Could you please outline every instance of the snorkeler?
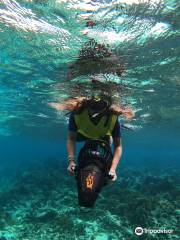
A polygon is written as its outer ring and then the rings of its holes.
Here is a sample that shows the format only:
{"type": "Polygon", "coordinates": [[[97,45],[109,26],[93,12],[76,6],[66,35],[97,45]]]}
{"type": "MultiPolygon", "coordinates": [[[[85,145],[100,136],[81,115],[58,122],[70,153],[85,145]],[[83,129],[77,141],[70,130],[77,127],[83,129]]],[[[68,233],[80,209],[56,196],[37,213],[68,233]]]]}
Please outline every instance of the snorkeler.
{"type": "Polygon", "coordinates": [[[87,207],[92,207],[94,204],[101,189],[107,182],[107,178],[109,175],[113,182],[117,179],[116,169],[122,154],[122,150],[120,126],[118,119],[118,115],[122,115],[127,119],[131,119],[134,115],[130,108],[123,108],[112,103],[111,97],[104,95],[99,96],[93,96],[90,98],[83,97],[66,100],[63,104],[55,103],[51,103],[50,106],[58,110],[68,110],[71,112],[69,120],[69,128],[67,141],[68,163],[68,170],[72,175],[77,169],[77,181],[79,205],[87,207]],[[76,161],[75,157],[76,145],[76,141],[84,141],[85,143],[79,154],[76,169],[76,161]],[[113,140],[114,149],[113,154],[110,146],[111,142],[111,139],[113,140]]]}
{"type": "MultiPolygon", "coordinates": [[[[103,91],[103,88],[106,84],[101,83],[98,79],[97,74],[108,74],[106,73],[116,74],[120,77],[124,71],[124,66],[116,55],[114,55],[107,45],[97,43],[94,39],[90,38],[88,42],[83,47],[79,53],[78,59],[73,64],[69,65],[68,80],[83,75],[90,75],[90,79],[93,87],[92,93],[97,92],[97,88],[106,94],[100,94],[90,97],[82,97],[70,98],[61,104],[57,103],[51,103],[50,106],[58,110],[66,110],[70,111],[69,126],[67,141],[68,163],[68,170],[71,175],[75,174],[77,179],[78,197],[80,206],[89,207],[93,206],[103,186],[108,183],[109,180],[114,181],[117,179],[116,169],[120,160],[122,153],[121,134],[120,125],[118,119],[118,115],[123,115],[126,119],[130,119],[134,116],[131,108],[123,107],[113,104],[111,96],[112,95],[107,93],[113,85],[110,81],[108,84],[108,90],[103,91]],[[77,162],[75,158],[76,146],[76,141],[83,141],[85,142],[78,155],[77,162]],[[113,140],[114,150],[112,154],[111,143],[113,140]]],[[[87,26],[91,28],[95,25],[93,21],[88,21],[87,26]]]]}

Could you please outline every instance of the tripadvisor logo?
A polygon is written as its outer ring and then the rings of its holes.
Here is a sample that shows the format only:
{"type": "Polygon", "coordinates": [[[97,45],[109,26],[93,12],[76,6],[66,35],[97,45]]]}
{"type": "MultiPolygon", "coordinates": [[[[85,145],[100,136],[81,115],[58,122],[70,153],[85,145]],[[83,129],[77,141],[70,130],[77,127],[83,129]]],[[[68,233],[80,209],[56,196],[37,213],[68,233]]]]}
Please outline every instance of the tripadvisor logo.
{"type": "Polygon", "coordinates": [[[136,227],[135,230],[135,234],[139,236],[143,234],[143,233],[158,234],[170,234],[174,232],[174,230],[170,229],[150,229],[144,228],[144,229],[141,227],[136,227]]]}
{"type": "Polygon", "coordinates": [[[138,235],[142,235],[143,233],[143,228],[141,227],[136,227],[135,230],[135,234],[138,235]]]}

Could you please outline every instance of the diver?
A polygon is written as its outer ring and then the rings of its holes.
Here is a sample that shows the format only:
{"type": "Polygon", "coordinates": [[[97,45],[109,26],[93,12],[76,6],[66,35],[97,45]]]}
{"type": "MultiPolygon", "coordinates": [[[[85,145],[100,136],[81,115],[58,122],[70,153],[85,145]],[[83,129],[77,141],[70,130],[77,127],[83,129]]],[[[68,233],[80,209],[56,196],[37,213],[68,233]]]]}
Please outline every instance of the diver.
{"type": "MultiPolygon", "coordinates": [[[[49,103],[50,106],[58,110],[68,110],[70,113],[67,141],[68,163],[68,171],[71,175],[75,175],[77,180],[78,198],[80,206],[89,207],[93,207],[99,193],[104,185],[105,185],[111,180],[113,183],[117,178],[116,169],[119,163],[122,154],[121,131],[118,116],[122,115],[127,119],[131,119],[134,115],[131,109],[127,107],[122,107],[119,105],[113,104],[111,94],[108,94],[110,88],[114,86],[112,82],[102,84],[97,78],[98,74],[106,74],[111,73],[121,77],[125,69],[120,58],[112,52],[108,45],[98,43],[98,42],[91,38],[89,38],[88,42],[83,46],[76,61],[69,65],[69,70],[67,76],[69,80],[82,75],[90,75],[90,78],[93,88],[91,92],[96,92],[98,88],[101,90],[101,94],[96,94],[89,97],[77,97],[68,99],[61,104],[59,103],[49,103]],[[76,145],[79,141],[85,142],[79,153],[77,159],[75,159],[76,145]],[[114,149],[112,153],[111,144],[113,141],[114,149]],[[108,89],[104,89],[105,85],[108,89]]],[[[96,24],[92,21],[87,21],[87,27],[92,28],[96,24]]]]}
{"type": "Polygon", "coordinates": [[[78,192],[79,206],[92,207],[94,204],[103,186],[107,184],[109,178],[114,182],[117,178],[116,169],[120,160],[122,153],[121,133],[120,126],[118,119],[118,115],[122,115],[127,119],[131,119],[134,115],[131,109],[126,107],[121,107],[113,104],[111,97],[104,94],[100,96],[93,96],[89,98],[85,97],[74,98],[66,100],[63,104],[57,103],[50,103],[50,106],[59,110],[70,110],[68,135],[67,139],[68,167],[67,169],[71,175],[76,174],[78,192]],[[77,163],[75,158],[76,146],[76,141],[84,141],[84,145],[81,149],[78,156],[77,163]],[[113,140],[114,150],[112,154],[111,143],[113,140]]]}

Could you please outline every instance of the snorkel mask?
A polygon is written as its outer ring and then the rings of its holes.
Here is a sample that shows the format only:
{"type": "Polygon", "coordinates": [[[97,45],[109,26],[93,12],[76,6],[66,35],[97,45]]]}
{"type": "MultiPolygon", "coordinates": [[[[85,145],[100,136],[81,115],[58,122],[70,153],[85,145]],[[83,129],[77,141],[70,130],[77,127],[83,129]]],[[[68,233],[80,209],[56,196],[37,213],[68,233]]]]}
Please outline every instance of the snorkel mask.
{"type": "Polygon", "coordinates": [[[109,108],[111,104],[111,100],[110,97],[106,96],[93,96],[92,98],[88,100],[88,108],[96,112],[102,113],[103,112],[109,108]]]}

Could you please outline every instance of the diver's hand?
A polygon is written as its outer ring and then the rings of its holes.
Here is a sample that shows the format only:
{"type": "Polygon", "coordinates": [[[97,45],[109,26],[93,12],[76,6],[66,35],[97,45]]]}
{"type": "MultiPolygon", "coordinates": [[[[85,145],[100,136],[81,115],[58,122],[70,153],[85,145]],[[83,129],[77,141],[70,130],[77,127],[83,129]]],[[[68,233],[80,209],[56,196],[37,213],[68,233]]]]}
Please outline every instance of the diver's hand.
{"type": "Polygon", "coordinates": [[[70,174],[73,175],[74,173],[74,172],[76,165],[74,161],[69,161],[69,164],[67,169],[70,174]]]}
{"type": "Polygon", "coordinates": [[[111,181],[116,181],[117,179],[116,171],[114,169],[110,169],[109,174],[110,178],[111,176],[111,181]]]}

